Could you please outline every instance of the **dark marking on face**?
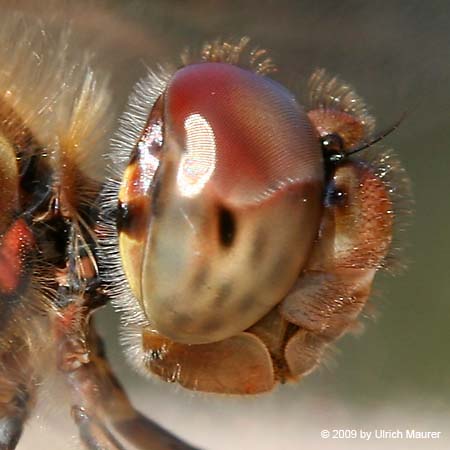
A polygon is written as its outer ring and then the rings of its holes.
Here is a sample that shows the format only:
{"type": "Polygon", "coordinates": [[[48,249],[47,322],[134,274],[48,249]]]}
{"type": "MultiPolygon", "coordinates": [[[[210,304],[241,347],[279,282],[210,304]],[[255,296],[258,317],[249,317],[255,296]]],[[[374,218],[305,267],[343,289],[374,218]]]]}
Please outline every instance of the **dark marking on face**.
{"type": "Polygon", "coordinates": [[[271,286],[280,282],[280,279],[283,280],[285,276],[286,272],[286,267],[289,266],[290,260],[290,253],[291,249],[286,249],[280,256],[277,260],[275,260],[270,269],[265,280],[266,281],[266,285],[271,286]]]}
{"type": "Polygon", "coordinates": [[[220,206],[218,212],[218,229],[219,241],[222,247],[227,248],[231,247],[235,239],[236,231],[236,220],[234,215],[227,207],[220,206]]]}
{"type": "Polygon", "coordinates": [[[174,316],[173,323],[175,328],[185,329],[187,327],[192,324],[192,320],[191,317],[185,314],[184,314],[179,313],[174,316]]]}
{"type": "Polygon", "coordinates": [[[194,291],[198,291],[206,284],[209,277],[209,267],[206,265],[202,265],[197,271],[194,276],[191,283],[191,289],[194,291]]]}
{"type": "Polygon", "coordinates": [[[254,240],[251,255],[251,261],[254,265],[258,266],[263,258],[265,253],[266,248],[266,244],[267,238],[265,230],[263,228],[259,228],[257,232],[256,231],[256,236],[254,240]]]}
{"type": "Polygon", "coordinates": [[[232,293],[233,291],[233,287],[231,283],[227,282],[224,282],[219,288],[216,296],[215,303],[215,304],[219,306],[226,302],[232,293]]]}
{"type": "Polygon", "coordinates": [[[117,229],[119,233],[124,232],[129,228],[130,217],[129,213],[128,204],[124,203],[119,200],[117,209],[116,224],[117,229]]]}
{"type": "Polygon", "coordinates": [[[257,301],[257,297],[253,294],[246,294],[241,298],[237,304],[238,306],[238,310],[241,312],[245,312],[249,310],[251,308],[253,308],[253,306],[257,301]]]}
{"type": "Polygon", "coordinates": [[[224,321],[220,318],[214,318],[207,320],[209,321],[204,322],[200,325],[199,330],[203,333],[207,333],[216,331],[216,330],[222,326],[223,322],[224,321]]]}
{"type": "Polygon", "coordinates": [[[118,233],[125,233],[130,237],[136,240],[144,241],[148,228],[150,217],[148,201],[147,197],[141,196],[127,203],[124,203],[119,200],[118,204],[117,219],[116,224],[118,233]]]}

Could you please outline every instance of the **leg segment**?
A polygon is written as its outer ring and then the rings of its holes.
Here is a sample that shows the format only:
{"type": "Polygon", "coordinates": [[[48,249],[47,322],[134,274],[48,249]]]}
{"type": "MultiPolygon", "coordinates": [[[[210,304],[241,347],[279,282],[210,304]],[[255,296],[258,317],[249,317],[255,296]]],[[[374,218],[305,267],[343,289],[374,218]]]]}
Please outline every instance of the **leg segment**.
{"type": "Polygon", "coordinates": [[[106,449],[111,450],[125,450],[124,448],[104,426],[88,415],[84,409],[76,406],[72,407],[72,415],[78,427],[81,441],[88,450],[102,450],[106,449]]]}
{"type": "MultiPolygon", "coordinates": [[[[81,334],[70,334],[61,335],[60,356],[59,354],[60,369],[64,372],[73,397],[73,416],[79,428],[81,440],[88,450],[122,450],[126,448],[126,443],[130,444],[139,449],[166,450],[193,450],[193,447],[185,443],[137,411],[130,402],[120,383],[112,372],[106,359],[101,340],[95,332],[91,323],[88,338],[83,338],[81,334]]],[[[87,328],[79,327],[79,331],[87,328]]]]}

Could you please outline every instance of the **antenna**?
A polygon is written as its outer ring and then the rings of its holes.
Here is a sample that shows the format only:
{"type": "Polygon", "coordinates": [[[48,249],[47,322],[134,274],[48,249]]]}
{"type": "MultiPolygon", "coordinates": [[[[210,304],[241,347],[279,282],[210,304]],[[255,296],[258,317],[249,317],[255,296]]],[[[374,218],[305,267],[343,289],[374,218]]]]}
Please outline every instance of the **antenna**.
{"type": "Polygon", "coordinates": [[[363,144],[359,147],[353,150],[349,151],[345,153],[345,157],[352,155],[361,151],[371,146],[380,141],[397,129],[406,116],[407,115],[407,111],[405,111],[396,123],[388,129],[383,132],[382,132],[370,141],[363,144]]]}

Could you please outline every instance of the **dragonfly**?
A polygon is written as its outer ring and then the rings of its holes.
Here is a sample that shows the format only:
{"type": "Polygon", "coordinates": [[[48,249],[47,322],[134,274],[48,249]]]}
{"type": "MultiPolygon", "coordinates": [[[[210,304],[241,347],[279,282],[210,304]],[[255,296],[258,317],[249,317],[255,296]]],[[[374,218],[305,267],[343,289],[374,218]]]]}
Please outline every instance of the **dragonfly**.
{"type": "Polygon", "coordinates": [[[375,121],[361,97],[347,83],[319,68],[310,77],[308,103],[302,106],[295,94],[270,77],[278,69],[265,50],[251,47],[248,39],[208,42],[197,52],[185,52],[176,68],[159,68],[137,84],[108,149],[103,151],[100,144],[108,132],[113,96],[102,73],[95,70],[88,57],[73,61],[67,52],[71,39],[65,34],[39,45],[45,32],[41,25],[24,30],[20,19],[13,19],[2,28],[0,87],[0,255],[0,449],[14,449],[34,408],[39,387],[50,367],[62,374],[72,397],[67,408],[79,429],[80,440],[86,449],[126,449],[128,444],[140,449],[194,449],[136,410],[111,369],[93,319],[97,310],[111,302],[121,316],[122,340],[126,357],[136,370],[195,391],[220,394],[253,395],[270,391],[278,384],[297,381],[314,370],[337,339],[356,328],[367,303],[376,272],[391,265],[394,232],[402,212],[398,202],[409,180],[394,154],[375,145],[391,131],[375,134],[375,121]],[[101,154],[100,167],[92,165],[93,155],[101,154]]]}

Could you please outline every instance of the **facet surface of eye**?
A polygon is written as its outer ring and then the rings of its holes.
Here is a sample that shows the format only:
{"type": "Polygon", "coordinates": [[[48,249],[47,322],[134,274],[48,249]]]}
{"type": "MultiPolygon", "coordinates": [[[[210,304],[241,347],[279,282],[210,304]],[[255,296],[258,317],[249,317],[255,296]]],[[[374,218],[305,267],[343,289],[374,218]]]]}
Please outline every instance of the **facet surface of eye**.
{"type": "MultiPolygon", "coordinates": [[[[251,326],[271,310],[287,293],[304,265],[316,235],[320,217],[323,186],[323,164],[319,144],[310,120],[289,91],[274,81],[250,71],[225,63],[203,63],[190,65],[176,72],[165,89],[163,113],[164,132],[158,170],[154,175],[149,189],[143,189],[151,219],[143,222],[139,244],[139,266],[130,282],[153,326],[166,337],[188,344],[214,342],[227,338],[251,326]]],[[[130,243],[122,248],[123,255],[129,253],[130,243]]],[[[141,160],[149,153],[139,152],[141,160]]],[[[126,176],[125,186],[131,182],[126,176]]]]}
{"type": "Polygon", "coordinates": [[[195,174],[197,170],[208,173],[210,178],[201,177],[199,181],[222,201],[234,206],[251,206],[290,185],[321,182],[321,159],[314,130],[308,118],[291,93],[273,80],[229,64],[219,63],[204,63],[190,65],[178,71],[169,83],[166,95],[166,112],[167,137],[184,153],[178,175],[178,188],[181,195],[191,195],[188,185],[196,182],[195,174]]]}

